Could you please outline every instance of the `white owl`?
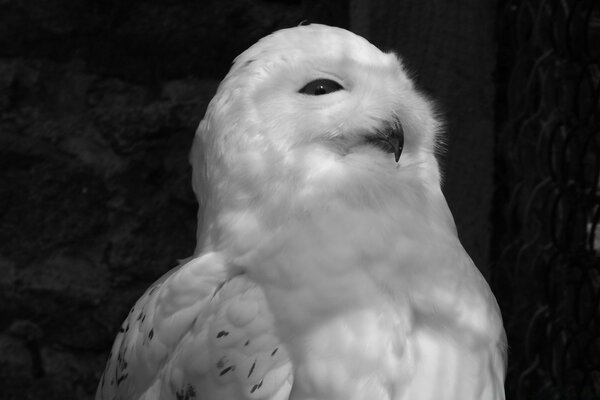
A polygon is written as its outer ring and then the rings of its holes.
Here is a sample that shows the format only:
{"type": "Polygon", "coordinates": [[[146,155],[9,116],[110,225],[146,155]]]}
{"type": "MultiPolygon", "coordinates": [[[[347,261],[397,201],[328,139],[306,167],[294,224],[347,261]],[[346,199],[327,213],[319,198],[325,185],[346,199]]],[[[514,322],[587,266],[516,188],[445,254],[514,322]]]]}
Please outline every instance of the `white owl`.
{"type": "Polygon", "coordinates": [[[435,154],[439,126],[430,104],[414,87],[397,56],[381,52],[366,40],[342,29],[312,24],[274,32],[241,54],[220,86],[199,127],[191,155],[194,189],[201,205],[197,250],[191,260],[158,280],[133,307],[116,340],[95,398],[110,399],[428,400],[504,400],[505,336],[498,306],[488,286],[459,242],[451,214],[440,188],[440,174],[435,154]]]}

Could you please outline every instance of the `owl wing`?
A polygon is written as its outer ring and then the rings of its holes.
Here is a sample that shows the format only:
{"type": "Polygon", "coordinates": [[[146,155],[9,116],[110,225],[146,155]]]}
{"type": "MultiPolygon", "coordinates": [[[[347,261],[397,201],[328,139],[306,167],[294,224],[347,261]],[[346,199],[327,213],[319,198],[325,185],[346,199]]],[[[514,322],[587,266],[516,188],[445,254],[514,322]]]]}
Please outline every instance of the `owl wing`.
{"type": "Polygon", "coordinates": [[[282,400],[287,399],[292,385],[292,366],[287,352],[276,336],[273,319],[261,288],[243,275],[231,276],[218,253],[208,253],[192,260],[168,273],[149,288],[132,309],[123,324],[115,341],[96,394],[96,400],[129,399],[224,399],[228,398],[282,400]]]}

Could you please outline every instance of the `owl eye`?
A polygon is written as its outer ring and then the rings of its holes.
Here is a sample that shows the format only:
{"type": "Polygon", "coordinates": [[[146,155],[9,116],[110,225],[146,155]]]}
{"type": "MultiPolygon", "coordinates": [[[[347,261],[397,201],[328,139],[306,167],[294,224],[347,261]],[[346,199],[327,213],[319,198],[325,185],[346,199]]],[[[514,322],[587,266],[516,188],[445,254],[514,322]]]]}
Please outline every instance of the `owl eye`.
{"type": "Polygon", "coordinates": [[[317,79],[310,82],[300,89],[299,93],[310,95],[318,96],[327,94],[344,89],[340,84],[332,80],[328,79],[317,79]]]}

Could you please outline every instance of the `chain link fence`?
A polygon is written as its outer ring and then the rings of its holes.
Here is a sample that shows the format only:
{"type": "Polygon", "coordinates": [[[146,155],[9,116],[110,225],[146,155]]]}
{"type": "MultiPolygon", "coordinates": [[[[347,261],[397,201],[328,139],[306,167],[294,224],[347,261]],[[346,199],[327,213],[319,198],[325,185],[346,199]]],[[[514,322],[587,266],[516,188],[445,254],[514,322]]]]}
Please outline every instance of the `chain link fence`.
{"type": "Polygon", "coordinates": [[[507,380],[507,399],[600,399],[600,58],[600,2],[596,0],[526,0],[499,2],[498,33],[496,172],[494,260],[492,283],[503,311],[509,342],[509,368],[507,380]]]}

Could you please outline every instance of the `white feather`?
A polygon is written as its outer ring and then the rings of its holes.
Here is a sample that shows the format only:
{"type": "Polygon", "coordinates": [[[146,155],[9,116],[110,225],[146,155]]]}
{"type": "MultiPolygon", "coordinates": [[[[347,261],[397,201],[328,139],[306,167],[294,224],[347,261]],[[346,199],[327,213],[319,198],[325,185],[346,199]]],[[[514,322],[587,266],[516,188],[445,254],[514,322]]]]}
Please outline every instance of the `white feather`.
{"type": "Polygon", "coordinates": [[[310,25],[279,31],[265,38],[239,56],[212,101],[196,135],[192,152],[193,186],[201,206],[196,257],[157,283],[136,305],[125,324],[131,329],[118,337],[96,398],[167,399],[173,398],[307,400],[504,399],[505,339],[500,313],[491,291],[459,242],[450,212],[440,189],[440,174],[435,155],[439,125],[429,101],[417,92],[396,55],[383,53],[364,39],[338,28],[310,25]],[[404,149],[399,161],[365,139],[397,121],[404,130],[404,149]],[[314,79],[331,79],[344,88],[319,97],[302,94],[299,90],[314,79]]]}

